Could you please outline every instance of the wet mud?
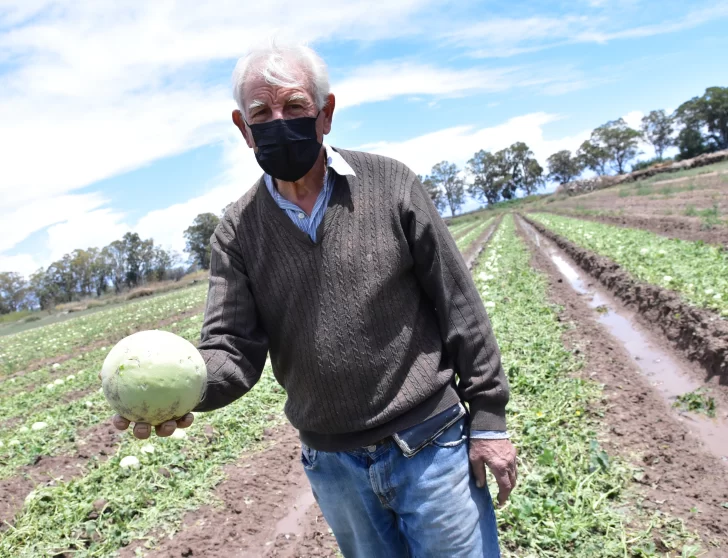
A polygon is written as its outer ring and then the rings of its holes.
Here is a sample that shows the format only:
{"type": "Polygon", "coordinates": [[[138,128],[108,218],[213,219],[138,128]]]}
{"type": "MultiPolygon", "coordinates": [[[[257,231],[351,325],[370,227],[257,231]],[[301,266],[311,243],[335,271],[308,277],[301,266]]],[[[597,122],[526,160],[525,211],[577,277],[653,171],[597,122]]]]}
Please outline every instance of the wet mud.
{"type": "Polygon", "coordinates": [[[704,382],[713,380],[724,386],[728,385],[728,323],[713,312],[697,308],[684,302],[676,293],[663,288],[636,280],[613,261],[582,248],[547,229],[542,225],[525,217],[527,222],[564,252],[581,268],[597,280],[629,307],[635,308],[645,319],[651,329],[661,331],[667,339],[689,359],[698,362],[705,372],[704,382]]]}
{"type": "MultiPolygon", "coordinates": [[[[266,432],[267,448],[244,456],[234,464],[225,467],[226,479],[213,491],[219,504],[206,506],[186,514],[179,532],[163,540],[145,555],[152,558],[175,557],[255,558],[266,557],[286,558],[301,557],[335,557],[336,543],[314,499],[300,461],[300,444],[297,433],[289,424],[266,432]]],[[[141,543],[137,542],[121,550],[121,558],[132,558],[141,543]]]]}
{"type": "MultiPolygon", "coordinates": [[[[560,307],[560,320],[572,326],[565,335],[565,344],[584,360],[580,375],[603,385],[603,398],[592,412],[598,413],[609,436],[604,443],[608,453],[620,455],[638,469],[633,480],[636,495],[640,497],[634,504],[648,513],[659,511],[684,519],[688,528],[700,534],[707,554],[702,555],[712,558],[728,555],[728,518],[722,504],[728,500],[728,463],[716,455],[703,440],[699,432],[691,429],[690,418],[675,412],[666,396],[640,361],[635,360],[634,351],[626,345],[627,339],[612,335],[609,324],[594,305],[593,286],[584,280],[586,292],[579,292],[572,277],[567,277],[547,252],[539,248],[533,238],[521,227],[521,235],[532,253],[532,265],[547,277],[549,300],[560,307]]],[[[658,340],[650,345],[664,357],[667,349],[669,358],[682,370],[694,365],[677,352],[669,353],[670,348],[661,346],[658,340]]],[[[619,315],[632,322],[630,309],[612,298],[609,302],[613,315],[619,315]]],[[[656,547],[660,548],[659,532],[654,532],[656,547]]],[[[681,374],[684,381],[691,382],[695,379],[681,374]]],[[[574,262],[564,255],[564,261],[574,266],[574,262]]],[[[683,389],[676,384],[671,384],[670,389],[683,389]]],[[[651,332],[642,330],[642,334],[648,338],[651,332]]],[[[642,329],[631,322],[634,331],[642,329]]]]}

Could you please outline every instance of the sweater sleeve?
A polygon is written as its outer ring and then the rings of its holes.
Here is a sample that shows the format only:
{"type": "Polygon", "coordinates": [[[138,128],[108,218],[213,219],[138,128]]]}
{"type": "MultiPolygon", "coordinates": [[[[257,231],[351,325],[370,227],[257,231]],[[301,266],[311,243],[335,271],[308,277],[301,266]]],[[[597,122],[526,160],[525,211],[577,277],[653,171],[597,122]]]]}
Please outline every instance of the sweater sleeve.
{"type": "Polygon", "coordinates": [[[227,214],[221,221],[211,238],[211,263],[209,288],[199,348],[207,367],[207,382],[205,392],[195,411],[210,411],[229,404],[249,391],[260,378],[266,360],[268,348],[268,338],[259,323],[255,304],[250,287],[250,280],[246,273],[243,260],[235,234],[235,228],[227,214]]]}
{"type": "Polygon", "coordinates": [[[414,269],[422,288],[434,304],[445,349],[459,379],[458,388],[462,399],[469,404],[472,431],[506,431],[505,408],[509,398],[508,382],[503,370],[498,346],[483,304],[466,264],[445,224],[421,182],[414,176],[411,188],[406,188],[402,212],[402,223],[414,261],[414,269]]]}

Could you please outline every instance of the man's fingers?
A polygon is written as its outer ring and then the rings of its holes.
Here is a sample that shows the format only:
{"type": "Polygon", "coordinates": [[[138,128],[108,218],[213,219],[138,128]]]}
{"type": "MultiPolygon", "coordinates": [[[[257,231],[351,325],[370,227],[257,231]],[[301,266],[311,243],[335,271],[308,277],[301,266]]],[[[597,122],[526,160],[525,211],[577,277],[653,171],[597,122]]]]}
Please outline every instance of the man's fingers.
{"type": "Polygon", "coordinates": [[[151,426],[147,423],[135,423],[133,431],[135,437],[139,439],[147,439],[151,434],[151,426]]]}
{"type": "Polygon", "coordinates": [[[112,421],[113,426],[119,430],[125,430],[130,426],[130,422],[126,419],[117,414],[113,416],[112,421]]]}
{"type": "Polygon", "coordinates": [[[176,421],[176,426],[179,428],[186,428],[190,426],[193,422],[194,420],[194,415],[191,413],[187,413],[186,415],[176,421]]]}
{"type": "Polygon", "coordinates": [[[508,471],[499,471],[498,473],[494,472],[494,476],[496,480],[497,484],[499,488],[498,497],[497,496],[499,507],[505,504],[513,488],[513,484],[512,483],[508,471]]]}
{"type": "Polygon", "coordinates": [[[177,426],[177,422],[173,420],[170,420],[159,425],[155,427],[156,433],[159,437],[167,437],[174,433],[177,426]]]}
{"type": "Polygon", "coordinates": [[[483,461],[477,459],[475,460],[471,460],[471,465],[476,482],[476,486],[479,488],[482,488],[486,486],[486,476],[485,465],[483,461]]]}

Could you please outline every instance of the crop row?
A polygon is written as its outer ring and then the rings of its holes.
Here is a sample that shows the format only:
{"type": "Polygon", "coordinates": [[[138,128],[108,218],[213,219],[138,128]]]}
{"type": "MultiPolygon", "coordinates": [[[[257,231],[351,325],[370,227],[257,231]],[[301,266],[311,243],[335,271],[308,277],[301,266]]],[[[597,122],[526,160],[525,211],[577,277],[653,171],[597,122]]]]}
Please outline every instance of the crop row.
{"type": "Polygon", "coordinates": [[[720,246],[667,238],[642,230],[625,228],[549,214],[533,214],[528,216],[556,233],[582,247],[613,260],[637,279],[675,291],[690,304],[713,310],[728,318],[728,251],[720,246]]]}
{"type": "Polygon", "coordinates": [[[143,329],[145,324],[154,324],[164,319],[199,308],[205,301],[207,290],[205,285],[197,286],[161,295],[148,300],[141,299],[119,306],[69,320],[36,328],[13,335],[0,337],[0,376],[20,370],[32,362],[51,358],[69,353],[78,348],[94,342],[106,339],[116,340],[139,329],[143,329]]]}
{"type": "Polygon", "coordinates": [[[456,240],[456,245],[460,251],[464,251],[483,234],[483,232],[493,223],[493,218],[489,218],[481,221],[464,235],[456,240]]]}
{"type": "MultiPolygon", "coordinates": [[[[565,327],[548,301],[546,278],[531,268],[529,251],[516,233],[512,217],[506,216],[474,271],[474,277],[496,334],[511,387],[512,398],[508,408],[509,430],[519,451],[519,484],[508,505],[498,512],[502,541],[507,555],[560,557],[573,556],[621,557],[626,556],[656,556],[650,531],[626,528],[634,519],[627,488],[633,471],[625,464],[605,453],[598,441],[600,429],[598,403],[601,391],[598,385],[579,378],[574,374],[581,364],[564,346],[562,339],[565,327]]],[[[691,539],[678,523],[656,517],[654,525],[667,523],[670,534],[660,541],[666,548],[690,551],[691,539]]]]}
{"type": "MultiPolygon", "coordinates": [[[[198,414],[194,425],[185,431],[182,437],[152,439],[145,442],[136,440],[129,434],[122,436],[118,453],[105,461],[91,460],[83,477],[49,486],[36,488],[26,499],[24,508],[0,540],[0,556],[27,557],[54,556],[67,551],[77,557],[106,556],[135,539],[147,538],[147,544],[179,528],[184,512],[210,502],[210,491],[222,478],[222,466],[233,461],[260,439],[263,429],[271,425],[270,415],[279,416],[285,396],[267,368],[261,380],[251,393],[230,405],[212,413],[198,414]],[[137,467],[121,468],[122,459],[136,457],[137,467]],[[94,511],[94,502],[105,501],[103,510],[94,511]]],[[[105,405],[100,414],[108,415],[108,409],[105,405]]]]}
{"type": "MultiPolygon", "coordinates": [[[[108,351],[108,347],[101,347],[62,363],[54,370],[43,369],[31,372],[6,385],[23,382],[25,389],[19,389],[11,395],[0,398],[0,415],[6,419],[0,426],[0,479],[12,476],[20,466],[31,464],[39,456],[48,455],[55,456],[71,452],[81,432],[109,418],[111,412],[99,388],[98,374],[108,351]],[[15,421],[7,419],[23,419],[15,421]]],[[[202,316],[198,314],[162,328],[182,336],[194,343],[198,342],[202,316]]]]}

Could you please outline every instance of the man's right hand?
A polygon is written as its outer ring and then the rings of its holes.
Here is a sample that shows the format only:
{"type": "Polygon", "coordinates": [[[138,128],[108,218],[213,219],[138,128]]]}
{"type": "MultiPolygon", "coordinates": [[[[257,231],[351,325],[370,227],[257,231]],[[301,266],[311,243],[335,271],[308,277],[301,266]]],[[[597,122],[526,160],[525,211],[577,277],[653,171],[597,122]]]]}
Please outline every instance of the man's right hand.
{"type": "MultiPolygon", "coordinates": [[[[187,428],[194,422],[194,416],[192,413],[188,413],[180,419],[175,420],[171,420],[154,427],[158,437],[167,437],[173,434],[177,428],[187,428]]],[[[135,423],[133,430],[134,436],[139,439],[147,439],[151,435],[152,427],[149,423],[135,423]]],[[[122,431],[128,429],[131,423],[126,419],[117,414],[112,419],[112,423],[117,429],[122,431]]]]}

